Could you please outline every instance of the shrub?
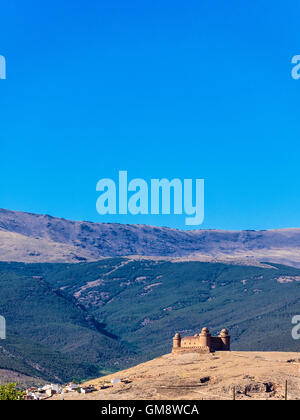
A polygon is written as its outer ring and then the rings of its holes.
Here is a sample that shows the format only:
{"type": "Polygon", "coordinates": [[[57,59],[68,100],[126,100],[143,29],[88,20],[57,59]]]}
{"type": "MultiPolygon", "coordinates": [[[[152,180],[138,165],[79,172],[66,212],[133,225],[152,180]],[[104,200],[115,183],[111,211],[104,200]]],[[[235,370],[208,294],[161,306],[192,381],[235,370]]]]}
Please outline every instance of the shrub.
{"type": "Polygon", "coordinates": [[[0,385],[0,400],[20,400],[23,398],[24,394],[23,392],[17,389],[17,383],[10,383],[6,385],[0,385]]]}

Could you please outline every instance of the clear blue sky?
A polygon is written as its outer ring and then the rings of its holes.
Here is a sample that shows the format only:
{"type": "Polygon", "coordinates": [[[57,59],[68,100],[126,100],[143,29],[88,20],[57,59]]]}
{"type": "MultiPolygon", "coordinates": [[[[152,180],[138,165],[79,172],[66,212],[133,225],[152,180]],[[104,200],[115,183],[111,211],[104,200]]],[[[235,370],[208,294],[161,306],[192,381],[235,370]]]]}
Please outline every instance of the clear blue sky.
{"type": "Polygon", "coordinates": [[[116,178],[118,170],[127,170],[130,178],[205,178],[206,183],[204,228],[241,229],[258,229],[300,226],[300,82],[291,78],[291,57],[300,53],[300,4],[298,0],[283,2],[256,0],[250,2],[235,0],[156,1],[122,0],[56,1],[10,0],[1,4],[0,53],[7,59],[7,81],[0,80],[0,143],[1,147],[0,184],[0,207],[47,214],[79,220],[156,224],[184,228],[184,216],[120,216],[102,217],[96,213],[96,182],[103,177],[116,178]]]}

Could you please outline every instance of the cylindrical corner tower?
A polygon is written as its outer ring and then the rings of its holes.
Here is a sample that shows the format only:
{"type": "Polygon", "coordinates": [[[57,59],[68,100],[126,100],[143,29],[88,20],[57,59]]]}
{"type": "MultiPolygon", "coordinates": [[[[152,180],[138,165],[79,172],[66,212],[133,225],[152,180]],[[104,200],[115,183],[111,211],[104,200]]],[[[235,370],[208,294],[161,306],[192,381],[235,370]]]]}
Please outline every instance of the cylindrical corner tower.
{"type": "Polygon", "coordinates": [[[206,328],[203,328],[200,334],[200,346],[203,347],[209,347],[210,349],[211,343],[211,336],[209,332],[208,328],[204,327],[206,328]]]}
{"type": "Polygon", "coordinates": [[[176,333],[173,339],[173,348],[180,348],[181,346],[181,337],[179,333],[176,333]]]}
{"type": "Polygon", "coordinates": [[[223,350],[228,351],[230,350],[230,337],[227,329],[223,329],[219,335],[220,339],[221,338],[223,345],[223,350]]]}

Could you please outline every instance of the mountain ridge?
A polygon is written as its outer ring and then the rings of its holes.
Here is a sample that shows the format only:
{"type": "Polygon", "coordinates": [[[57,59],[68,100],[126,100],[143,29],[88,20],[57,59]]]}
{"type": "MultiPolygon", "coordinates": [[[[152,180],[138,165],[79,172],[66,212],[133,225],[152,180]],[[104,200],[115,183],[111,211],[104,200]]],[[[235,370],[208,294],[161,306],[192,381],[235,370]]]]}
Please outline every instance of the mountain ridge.
{"type": "Polygon", "coordinates": [[[39,262],[70,262],[91,261],[109,257],[128,256],[144,256],[176,258],[186,258],[203,261],[216,260],[250,262],[255,262],[267,261],[300,267],[300,228],[290,228],[263,230],[248,230],[236,231],[212,229],[201,229],[184,231],[167,227],[113,223],[99,223],[84,221],[74,221],[56,217],[16,211],[0,209],[0,261],[39,262]]]}

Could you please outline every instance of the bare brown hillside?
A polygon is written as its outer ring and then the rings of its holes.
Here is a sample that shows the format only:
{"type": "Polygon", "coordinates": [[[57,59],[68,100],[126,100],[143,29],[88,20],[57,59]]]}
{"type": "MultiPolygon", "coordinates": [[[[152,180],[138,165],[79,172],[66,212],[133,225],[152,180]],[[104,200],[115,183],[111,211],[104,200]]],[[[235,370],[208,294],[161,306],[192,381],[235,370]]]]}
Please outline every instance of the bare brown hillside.
{"type": "Polygon", "coordinates": [[[233,399],[233,386],[236,390],[236,399],[252,400],[261,399],[272,399],[279,400],[284,398],[285,381],[288,380],[288,399],[300,399],[300,353],[268,352],[217,352],[209,355],[187,354],[175,355],[169,354],[112,375],[93,380],[85,384],[93,385],[99,390],[89,394],[69,393],[52,397],[52,399],[122,400],[131,399],[136,400],[183,399],[199,400],[204,399],[233,399]],[[118,378],[122,380],[118,383],[113,385],[111,380],[118,378]]]}
{"type": "Polygon", "coordinates": [[[267,261],[300,267],[300,229],[288,229],[253,231],[196,230],[184,231],[168,228],[143,225],[129,225],[113,223],[97,223],[78,221],[74,221],[42,215],[0,209],[0,261],[41,262],[72,262],[96,260],[105,257],[128,256],[138,256],[180,258],[203,261],[224,261],[254,264],[260,261],[267,261]]]}

